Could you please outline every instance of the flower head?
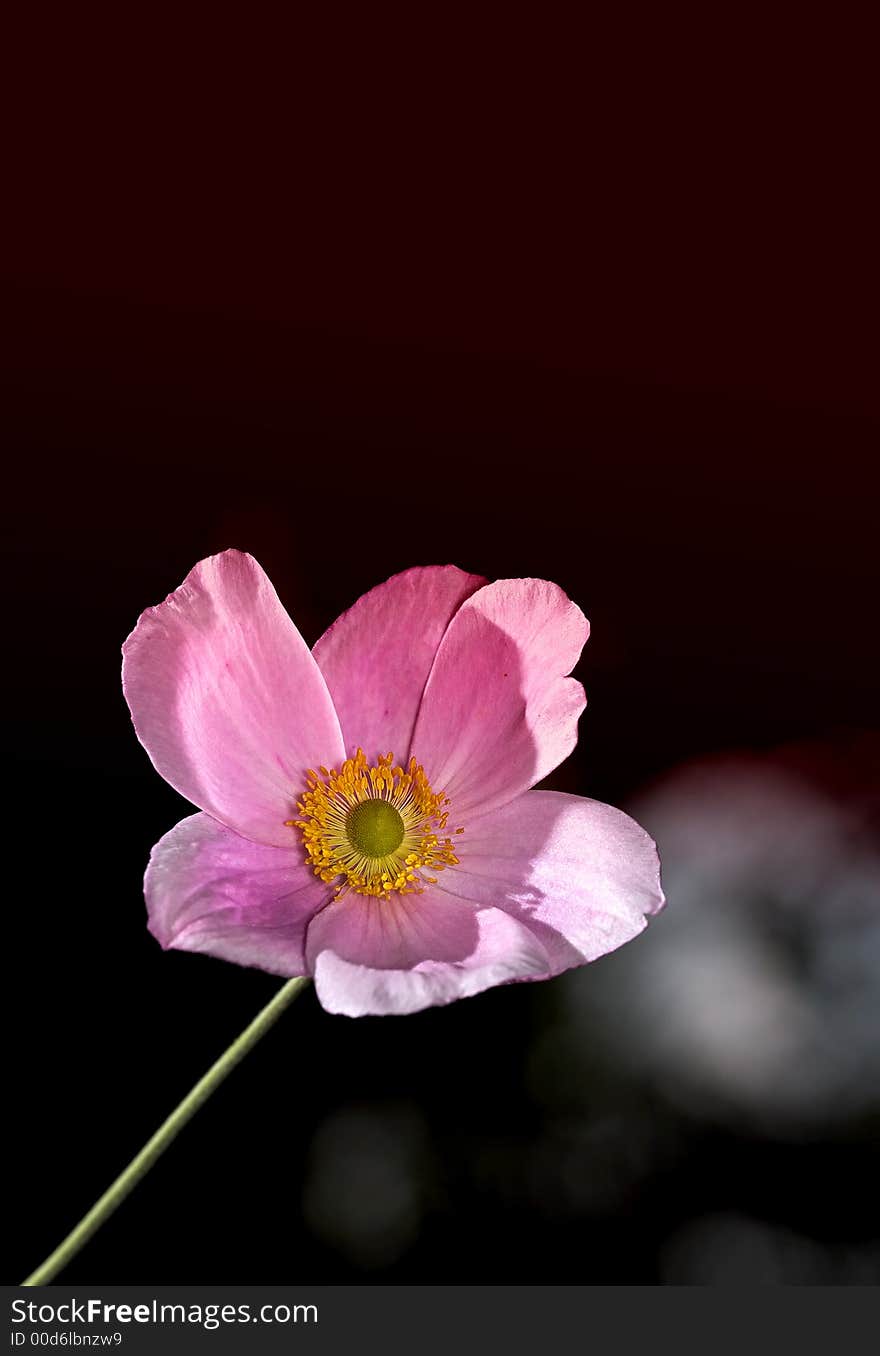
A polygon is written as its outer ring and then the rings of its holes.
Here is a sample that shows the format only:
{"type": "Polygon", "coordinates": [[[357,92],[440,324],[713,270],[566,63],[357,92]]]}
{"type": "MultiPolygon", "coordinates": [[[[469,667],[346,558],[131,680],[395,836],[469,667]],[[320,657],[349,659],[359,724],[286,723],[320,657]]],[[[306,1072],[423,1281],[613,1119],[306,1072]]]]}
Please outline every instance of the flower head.
{"type": "Polygon", "coordinates": [[[177,591],[142,615],[124,647],[123,685],[139,738],[160,774],[200,810],[167,833],[152,851],[145,882],[150,928],[163,946],[202,952],[285,976],[312,974],[321,1003],[331,1011],[352,1015],[411,1012],[515,980],[544,979],[604,954],[638,934],[663,903],[655,846],[625,814],[590,799],[530,789],[573,749],[585,694],[570,674],[589,632],[584,616],[555,584],[535,579],[487,581],[449,566],[410,569],[367,593],[309,650],[255,559],[234,550],[200,561],[177,591]]]}

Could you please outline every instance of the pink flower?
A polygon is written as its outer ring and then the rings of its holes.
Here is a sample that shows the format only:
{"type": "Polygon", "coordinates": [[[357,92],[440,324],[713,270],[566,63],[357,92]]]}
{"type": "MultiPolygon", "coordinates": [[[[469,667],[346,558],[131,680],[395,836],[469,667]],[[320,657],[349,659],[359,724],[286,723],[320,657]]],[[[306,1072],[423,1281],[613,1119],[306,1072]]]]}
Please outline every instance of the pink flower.
{"type": "Polygon", "coordinates": [[[500,983],[547,978],[607,953],[637,935],[663,903],[656,846],[636,823],[616,809],[578,796],[529,789],[571,753],[585,699],[581,685],[569,677],[589,632],[584,616],[556,585],[538,579],[487,581],[451,567],[412,568],[370,591],[334,623],[310,652],[256,560],[232,549],[200,562],[165,602],[144,612],[124,646],[123,684],[138,736],[159,773],[201,811],[177,824],[153,849],[144,882],[151,930],[163,946],[201,952],[284,976],[311,975],[324,1008],[349,1015],[407,1013],[468,996],[500,983]]]}

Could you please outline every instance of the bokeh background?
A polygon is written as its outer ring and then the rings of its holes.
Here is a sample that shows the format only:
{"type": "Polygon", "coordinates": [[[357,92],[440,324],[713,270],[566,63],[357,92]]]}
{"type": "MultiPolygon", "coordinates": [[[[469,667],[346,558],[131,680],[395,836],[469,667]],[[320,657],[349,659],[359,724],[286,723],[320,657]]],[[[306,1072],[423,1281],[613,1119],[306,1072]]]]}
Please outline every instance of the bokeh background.
{"type": "MultiPolygon", "coordinates": [[[[877,268],[861,80],[818,33],[820,67],[793,40],[708,48],[682,84],[644,31],[622,47],[627,83],[616,86],[595,43],[523,68],[474,35],[451,86],[409,66],[392,86],[373,68],[354,116],[326,90],[316,104],[293,75],[205,61],[193,96],[193,47],[143,34],[94,80],[70,77],[64,33],[41,55],[39,92],[16,104],[2,298],[7,917],[7,1239],[11,1280],[43,1258],[276,986],[277,980],[195,955],[163,954],[146,932],[140,880],[150,847],[188,808],[152,771],[131,730],[119,685],[119,647],[142,609],[166,596],[201,556],[234,544],[257,555],[310,643],[360,592],[412,563],[452,562],[490,577],[541,575],[557,580],[591,617],[592,635],[578,671],[590,698],[576,752],[548,783],[626,807],[659,839],[669,909],[619,954],[547,984],[513,986],[405,1019],[344,1020],[302,998],[65,1274],[69,1282],[873,1283],[880,1279],[880,859],[877,794],[877,268]],[[499,93],[480,98],[491,54],[499,93]]],[[[333,88],[353,73],[340,56],[333,88]]]]}

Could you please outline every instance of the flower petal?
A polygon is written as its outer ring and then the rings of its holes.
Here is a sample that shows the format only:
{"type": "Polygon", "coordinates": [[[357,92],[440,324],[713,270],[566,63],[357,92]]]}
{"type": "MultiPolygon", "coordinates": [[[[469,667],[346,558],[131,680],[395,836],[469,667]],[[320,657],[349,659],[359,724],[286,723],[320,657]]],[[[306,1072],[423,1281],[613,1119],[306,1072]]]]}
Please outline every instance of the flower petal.
{"type": "Polygon", "coordinates": [[[180,822],[153,847],[144,884],[151,931],[163,947],[198,952],[284,976],[305,975],[304,940],[308,921],[328,898],[328,887],[314,877],[298,851],[274,848],[248,841],[201,812],[180,822]]]}
{"type": "Polygon", "coordinates": [[[398,763],[407,760],[418,708],[437,648],[451,619],[464,600],[487,581],[451,566],[411,568],[367,592],[324,633],[312,651],[323,673],[340,720],[348,757],[362,747],[370,762],[392,750],[398,763]]]}
{"type": "Polygon", "coordinates": [[[550,973],[549,959],[540,940],[513,917],[495,908],[479,909],[433,891],[381,900],[350,894],[330,904],[313,919],[308,929],[306,955],[320,1001],[328,1011],[353,1016],[409,1013],[454,1001],[510,980],[541,977],[550,973]]]}
{"type": "Polygon", "coordinates": [[[420,708],[411,751],[423,765],[435,790],[443,789],[452,802],[452,814],[460,824],[469,812],[481,814],[508,802],[549,773],[572,751],[577,739],[577,721],[587,701],[580,683],[565,676],[575,665],[590,628],[580,609],[555,584],[538,579],[500,580],[478,591],[459,608],[441,641],[420,708]]]}
{"type": "Polygon", "coordinates": [[[637,823],[621,811],[597,801],[550,791],[530,791],[498,810],[477,819],[458,841],[459,866],[444,872],[441,884],[444,892],[470,902],[507,911],[534,932],[548,950],[554,974],[604,955],[639,934],[646,925],[646,916],[659,912],[664,903],[656,844],[637,823]]]}
{"type": "Polygon", "coordinates": [[[291,846],[293,831],[286,827],[309,767],[338,763],[344,755],[339,724],[321,672],[258,562],[246,554],[231,550],[201,561],[166,601],[144,612],[123,648],[123,686],[139,738],[159,773],[190,801],[230,827],[256,841],[281,847],[291,846]]]}

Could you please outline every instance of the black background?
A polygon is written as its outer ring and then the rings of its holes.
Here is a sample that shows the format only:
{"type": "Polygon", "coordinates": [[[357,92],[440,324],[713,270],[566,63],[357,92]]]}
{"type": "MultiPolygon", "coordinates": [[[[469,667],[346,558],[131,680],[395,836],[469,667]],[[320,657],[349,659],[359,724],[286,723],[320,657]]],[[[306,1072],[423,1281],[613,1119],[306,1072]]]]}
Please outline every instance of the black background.
{"type": "MultiPolygon", "coordinates": [[[[604,32],[583,39],[560,32],[514,57],[509,33],[445,45],[440,34],[379,68],[357,59],[361,34],[314,50],[302,35],[271,70],[254,57],[275,47],[268,33],[221,58],[213,38],[79,31],[21,44],[29,82],[13,97],[3,300],[4,567],[8,950],[8,1218],[12,1272],[29,1270],[58,1241],[205,1067],[272,993],[277,981],[201,957],[161,952],[145,931],[140,878],[151,846],[188,808],[152,771],[132,732],[119,687],[119,646],[143,608],[162,599],[203,555],[234,544],[259,558],[309,643],[365,589],[411,564],[450,561],[491,578],[535,574],[556,580],[584,607],[594,630],[579,670],[590,699],[576,753],[550,784],[624,805],[648,781],[695,756],[815,740],[863,740],[876,724],[877,280],[869,101],[852,53],[822,32],[772,34],[604,32]],[[329,79],[303,85],[313,59],[329,79]]],[[[608,1099],[634,1098],[650,1137],[683,1136],[688,1150],[609,1208],[559,1208],[528,1186],[526,1165],[549,1115],[529,1083],[530,1042],[559,1014],[559,983],[591,984],[585,970],[569,981],[505,989],[406,1019],[346,1021],[302,999],[65,1275],[72,1282],[648,1282],[667,1280],[667,1242],[690,1221],[725,1210],[795,1232],[827,1250],[877,1248],[876,1215],[863,1181],[878,1166],[871,1118],[828,1136],[768,1136],[672,1109],[598,1060],[592,1118],[608,1099]],[[316,1150],[341,1112],[406,1149],[419,1203],[417,1223],[396,1244],[347,1242],[333,1223],[332,1195],[310,1196],[316,1150]]],[[[831,784],[871,777],[863,759],[831,761],[831,784]]]]}

